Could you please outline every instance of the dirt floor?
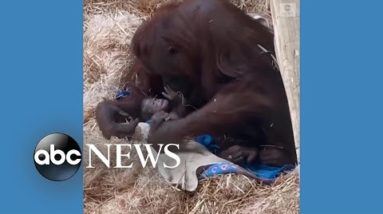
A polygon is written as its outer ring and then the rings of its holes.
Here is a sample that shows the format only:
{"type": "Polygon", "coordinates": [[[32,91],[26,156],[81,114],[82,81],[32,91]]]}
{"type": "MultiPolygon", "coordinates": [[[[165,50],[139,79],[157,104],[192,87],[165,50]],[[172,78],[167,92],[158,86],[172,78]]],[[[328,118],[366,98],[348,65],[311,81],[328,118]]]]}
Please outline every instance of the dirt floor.
{"type": "MultiPolygon", "coordinates": [[[[195,193],[187,193],[168,184],[160,177],[156,171],[148,168],[144,169],[137,163],[133,169],[117,170],[107,169],[100,163],[96,163],[97,167],[93,169],[84,169],[84,205],[86,214],[97,213],[115,214],[120,213],[258,213],[266,214],[299,213],[299,172],[295,171],[281,177],[272,185],[262,184],[241,175],[227,175],[209,179],[201,182],[195,193]]],[[[132,58],[129,52],[130,41],[136,29],[144,19],[150,16],[157,7],[168,1],[160,0],[84,0],[84,119],[84,142],[100,145],[99,149],[106,143],[127,143],[124,139],[113,138],[109,141],[103,138],[94,118],[94,107],[104,98],[113,98],[116,92],[121,86],[121,80],[128,71],[132,58]]],[[[271,19],[267,0],[232,0],[236,5],[251,15],[256,13],[271,19]]],[[[87,157],[83,165],[87,165],[87,157]]]]}

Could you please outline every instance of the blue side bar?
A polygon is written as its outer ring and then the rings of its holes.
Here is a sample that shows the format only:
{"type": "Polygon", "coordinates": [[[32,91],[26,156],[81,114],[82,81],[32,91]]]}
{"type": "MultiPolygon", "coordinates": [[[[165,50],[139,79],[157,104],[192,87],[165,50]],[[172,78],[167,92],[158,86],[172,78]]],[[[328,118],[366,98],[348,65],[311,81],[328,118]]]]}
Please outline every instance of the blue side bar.
{"type": "Polygon", "coordinates": [[[1,170],[0,183],[0,213],[29,213],[48,214],[57,213],[68,214],[83,213],[82,169],[71,179],[64,182],[56,182],[50,181],[41,176],[35,168],[33,160],[33,153],[35,145],[46,135],[53,132],[64,132],[70,135],[81,145],[83,140],[82,127],[82,75],[82,1],[21,0],[17,1],[1,1],[0,6],[0,106],[0,143],[2,147],[0,157],[1,170]]]}

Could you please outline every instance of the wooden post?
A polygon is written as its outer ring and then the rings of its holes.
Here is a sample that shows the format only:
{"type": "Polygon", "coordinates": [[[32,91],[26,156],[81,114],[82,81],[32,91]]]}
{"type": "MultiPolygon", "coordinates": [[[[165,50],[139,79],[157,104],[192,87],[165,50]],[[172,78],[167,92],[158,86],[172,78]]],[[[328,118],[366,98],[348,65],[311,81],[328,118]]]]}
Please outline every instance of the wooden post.
{"type": "Polygon", "coordinates": [[[270,5],[274,30],[275,36],[275,42],[276,56],[283,80],[288,99],[294,134],[298,157],[298,161],[300,162],[300,51],[300,44],[299,39],[300,35],[300,4],[299,0],[270,0],[270,5]]]}

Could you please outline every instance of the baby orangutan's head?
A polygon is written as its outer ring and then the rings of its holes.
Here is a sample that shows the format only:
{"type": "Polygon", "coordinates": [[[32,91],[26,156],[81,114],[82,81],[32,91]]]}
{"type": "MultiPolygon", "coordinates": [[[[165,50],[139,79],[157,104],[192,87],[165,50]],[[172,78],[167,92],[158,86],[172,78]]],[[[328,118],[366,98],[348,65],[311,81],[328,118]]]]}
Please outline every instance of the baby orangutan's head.
{"type": "Polygon", "coordinates": [[[168,109],[169,104],[168,100],[164,99],[152,98],[144,98],[142,102],[141,109],[142,117],[146,120],[150,119],[152,115],[156,113],[156,112],[165,111],[168,109]]]}

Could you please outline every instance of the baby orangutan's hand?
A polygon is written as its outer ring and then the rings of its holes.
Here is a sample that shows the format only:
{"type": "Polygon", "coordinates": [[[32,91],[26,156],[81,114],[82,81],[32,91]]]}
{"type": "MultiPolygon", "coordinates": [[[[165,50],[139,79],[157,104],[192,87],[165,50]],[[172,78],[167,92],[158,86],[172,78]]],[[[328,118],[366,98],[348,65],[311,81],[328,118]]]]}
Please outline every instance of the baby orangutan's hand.
{"type": "Polygon", "coordinates": [[[222,152],[221,152],[219,156],[225,159],[237,164],[246,163],[254,163],[258,155],[258,149],[256,148],[249,147],[237,145],[233,145],[235,146],[232,146],[222,152]]]}
{"type": "Polygon", "coordinates": [[[162,111],[158,112],[157,112],[151,117],[150,128],[151,126],[151,131],[155,131],[160,126],[161,126],[162,123],[168,120],[169,116],[170,116],[169,113],[162,111]]]}
{"type": "Polygon", "coordinates": [[[168,125],[170,125],[165,121],[171,120],[172,115],[166,112],[162,111],[161,111],[154,114],[151,119],[150,128],[148,139],[148,143],[153,144],[153,148],[158,151],[157,143],[161,142],[162,143],[168,141],[169,143],[168,137],[172,134],[170,130],[168,125]]]}

